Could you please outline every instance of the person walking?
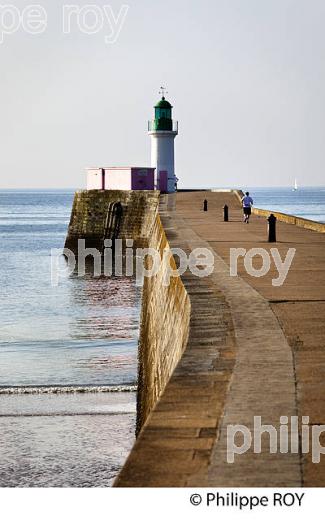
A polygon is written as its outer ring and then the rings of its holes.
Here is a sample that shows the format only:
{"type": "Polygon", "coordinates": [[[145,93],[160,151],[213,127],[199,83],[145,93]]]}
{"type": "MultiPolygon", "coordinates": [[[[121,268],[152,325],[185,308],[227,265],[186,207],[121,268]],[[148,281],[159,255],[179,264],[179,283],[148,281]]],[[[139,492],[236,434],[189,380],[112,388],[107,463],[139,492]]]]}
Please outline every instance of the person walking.
{"type": "Polygon", "coordinates": [[[244,223],[249,223],[249,219],[251,214],[251,208],[253,204],[253,200],[251,196],[250,198],[249,192],[246,192],[245,196],[242,199],[243,210],[244,216],[244,223]]]}

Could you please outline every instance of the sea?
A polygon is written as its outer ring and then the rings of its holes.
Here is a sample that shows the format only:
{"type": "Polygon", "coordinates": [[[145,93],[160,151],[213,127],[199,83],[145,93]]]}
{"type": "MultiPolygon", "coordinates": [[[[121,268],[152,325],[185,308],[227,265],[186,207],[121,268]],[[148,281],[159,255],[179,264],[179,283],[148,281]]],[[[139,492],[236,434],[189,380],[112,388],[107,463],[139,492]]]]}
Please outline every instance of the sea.
{"type": "MultiPolygon", "coordinates": [[[[52,251],[63,249],[73,200],[73,191],[8,191],[0,191],[0,376],[0,487],[110,487],[123,464],[135,440],[137,365],[137,349],[141,295],[140,289],[132,278],[95,278],[88,271],[82,278],[74,274],[63,277],[55,285],[51,276],[52,251]]],[[[325,188],[268,188],[244,187],[250,191],[256,207],[298,215],[309,219],[325,222],[325,188]]]]}
{"type": "Polygon", "coordinates": [[[90,272],[80,278],[74,274],[60,278],[57,284],[53,284],[53,251],[63,248],[70,216],[73,198],[73,191],[0,191],[0,450],[0,487],[110,487],[135,441],[137,357],[140,299],[140,291],[132,278],[94,278],[90,272]]]}
{"type": "Polygon", "coordinates": [[[325,186],[321,187],[300,187],[294,191],[292,187],[282,188],[263,188],[257,187],[243,188],[243,191],[249,191],[254,201],[255,206],[262,209],[268,209],[293,215],[320,222],[325,223],[325,186]]]}

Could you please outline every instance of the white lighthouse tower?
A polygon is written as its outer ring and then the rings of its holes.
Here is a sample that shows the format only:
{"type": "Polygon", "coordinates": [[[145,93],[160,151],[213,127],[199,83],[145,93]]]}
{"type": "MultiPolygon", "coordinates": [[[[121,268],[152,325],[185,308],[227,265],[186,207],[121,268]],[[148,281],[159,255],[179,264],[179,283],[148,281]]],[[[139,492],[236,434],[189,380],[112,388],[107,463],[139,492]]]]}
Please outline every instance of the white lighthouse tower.
{"type": "Polygon", "coordinates": [[[178,122],[172,120],[172,106],[165,98],[165,89],[162,88],[162,98],[155,106],[155,120],[149,121],[148,130],[151,137],[151,166],[156,169],[156,186],[162,193],[172,193],[176,191],[177,183],[178,180],[175,174],[174,141],[178,133],[178,122]]]}

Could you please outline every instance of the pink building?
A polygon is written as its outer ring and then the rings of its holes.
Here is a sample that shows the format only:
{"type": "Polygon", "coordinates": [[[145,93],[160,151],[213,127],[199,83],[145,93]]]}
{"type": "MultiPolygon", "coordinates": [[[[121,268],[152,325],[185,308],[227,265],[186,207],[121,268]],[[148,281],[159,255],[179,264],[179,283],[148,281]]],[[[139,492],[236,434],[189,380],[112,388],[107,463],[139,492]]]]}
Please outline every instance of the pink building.
{"type": "Polygon", "coordinates": [[[155,190],[155,168],[151,167],[106,167],[102,168],[87,168],[87,190],[155,190]]]}

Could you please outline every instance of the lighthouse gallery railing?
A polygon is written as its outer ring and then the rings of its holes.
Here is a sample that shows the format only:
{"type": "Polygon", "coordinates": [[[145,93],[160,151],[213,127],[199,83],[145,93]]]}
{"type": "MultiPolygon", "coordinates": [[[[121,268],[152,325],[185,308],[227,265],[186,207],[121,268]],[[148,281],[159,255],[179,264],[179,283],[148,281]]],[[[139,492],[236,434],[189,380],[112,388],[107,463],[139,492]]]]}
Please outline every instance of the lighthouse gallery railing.
{"type": "Polygon", "coordinates": [[[148,121],[148,130],[149,132],[156,131],[169,131],[178,132],[178,121],[168,119],[160,118],[162,119],[157,119],[148,121]]]}

